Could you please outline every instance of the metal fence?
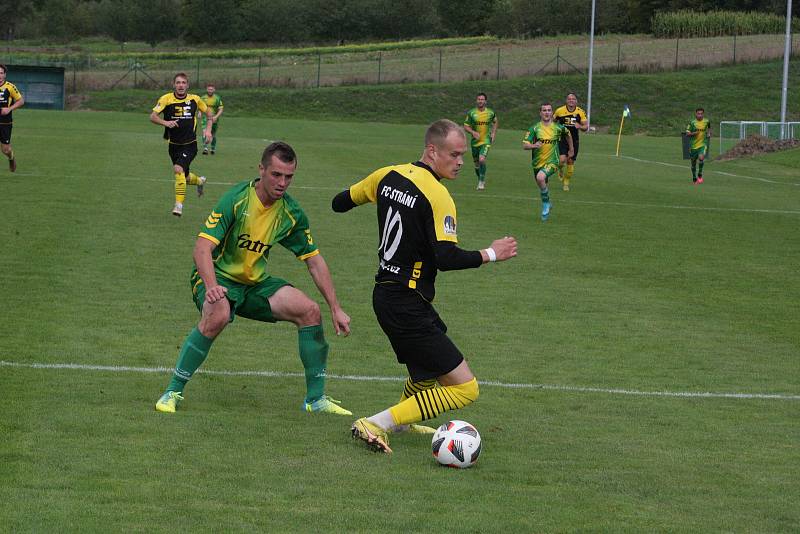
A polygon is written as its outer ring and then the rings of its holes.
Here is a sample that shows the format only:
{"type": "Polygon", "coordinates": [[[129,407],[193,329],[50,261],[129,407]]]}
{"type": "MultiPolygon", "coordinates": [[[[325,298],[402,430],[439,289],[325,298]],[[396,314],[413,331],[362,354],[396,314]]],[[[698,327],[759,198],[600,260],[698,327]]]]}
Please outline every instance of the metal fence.
{"type": "MultiPolygon", "coordinates": [[[[214,57],[168,60],[143,58],[110,60],[88,57],[60,64],[67,69],[67,90],[72,93],[121,87],[170,87],[174,73],[181,71],[188,73],[193,87],[212,81],[221,87],[276,87],[309,88],[348,85],[506,79],[535,75],[585,73],[588,66],[588,42],[583,40],[571,42],[548,42],[544,39],[490,44],[480,44],[384,51],[334,53],[311,55],[273,55],[258,57],[214,57]]],[[[599,40],[595,42],[594,66],[595,72],[653,72],[695,66],[753,62],[783,57],[784,35],[755,35],[750,36],[680,39],[599,40]]],[[[800,40],[793,39],[793,53],[800,51],[800,40]]],[[[1,59],[10,64],[15,63],[12,53],[1,59]]],[[[19,63],[31,64],[31,58],[27,57],[19,63]]]]}
{"type": "Polygon", "coordinates": [[[723,121],[720,123],[719,148],[721,154],[731,148],[738,142],[752,135],[757,135],[768,138],[777,140],[794,139],[800,139],[800,122],[737,121],[723,121]]]}

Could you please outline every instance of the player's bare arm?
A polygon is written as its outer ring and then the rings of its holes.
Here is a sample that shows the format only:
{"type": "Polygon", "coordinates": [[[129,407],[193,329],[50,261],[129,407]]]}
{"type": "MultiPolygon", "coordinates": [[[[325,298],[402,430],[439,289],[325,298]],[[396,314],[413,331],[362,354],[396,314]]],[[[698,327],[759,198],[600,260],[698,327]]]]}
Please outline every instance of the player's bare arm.
{"type": "Polygon", "coordinates": [[[177,127],[178,123],[176,120],[167,121],[161,118],[160,115],[155,112],[151,112],[150,117],[150,121],[155,124],[169,128],[173,128],[177,127]]]}
{"type": "Polygon", "coordinates": [[[0,108],[0,114],[6,115],[19,108],[23,106],[25,101],[23,96],[20,99],[15,101],[14,103],[9,106],[5,108],[0,108]]]}
{"type": "Polygon", "coordinates": [[[532,150],[540,148],[543,144],[542,141],[538,140],[533,143],[527,142],[529,141],[524,141],[522,142],[524,151],[525,150],[532,150]]]}
{"type": "Polygon", "coordinates": [[[218,285],[214,269],[212,258],[212,253],[217,244],[203,237],[198,237],[194,248],[193,257],[198,273],[202,279],[206,289],[205,301],[210,304],[213,304],[220,300],[225,298],[228,289],[223,286],[218,285]]]}
{"type": "Polygon", "coordinates": [[[305,260],[310,275],[315,284],[330,308],[334,329],[337,335],[344,334],[346,337],[350,332],[350,318],[342,309],[338,302],[335,291],[331,275],[327,264],[320,253],[305,260]]]}
{"type": "Polygon", "coordinates": [[[490,142],[493,143],[495,139],[497,130],[499,126],[499,123],[496,117],[493,123],[492,128],[490,136],[490,142]]]}
{"type": "Polygon", "coordinates": [[[571,134],[568,129],[567,131],[566,129],[568,148],[568,152],[567,156],[569,160],[570,159],[574,156],[574,147],[573,140],[571,134]]]}

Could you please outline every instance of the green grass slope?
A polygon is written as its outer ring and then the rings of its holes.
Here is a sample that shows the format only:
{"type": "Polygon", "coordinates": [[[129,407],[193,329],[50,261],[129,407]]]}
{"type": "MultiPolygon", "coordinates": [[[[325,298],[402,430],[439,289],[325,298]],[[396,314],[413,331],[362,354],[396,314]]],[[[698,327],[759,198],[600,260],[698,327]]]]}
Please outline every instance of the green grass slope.
{"type": "MultiPolygon", "coordinates": [[[[503,127],[522,130],[538,120],[538,104],[547,99],[560,106],[567,92],[576,91],[585,107],[586,76],[572,75],[496,81],[480,81],[446,84],[423,84],[341,87],[309,90],[261,89],[217,89],[225,100],[227,116],[284,118],[424,124],[444,116],[461,121],[466,110],[473,106],[476,93],[482,91],[487,93],[503,127]]],[[[714,125],[723,120],[780,120],[782,66],[780,62],[766,63],[649,74],[600,74],[593,78],[592,123],[599,128],[617,132],[624,105],[629,105],[633,114],[624,131],[654,135],[675,135],[692,118],[694,107],[703,106],[714,125]]],[[[121,90],[89,94],[80,104],[81,109],[131,111],[148,114],[161,92],[140,90],[121,90]]],[[[800,120],[800,91],[789,91],[789,120],[800,120]]],[[[790,87],[800,86],[800,61],[791,63],[790,87]]],[[[199,93],[204,88],[193,88],[199,93]]]]}

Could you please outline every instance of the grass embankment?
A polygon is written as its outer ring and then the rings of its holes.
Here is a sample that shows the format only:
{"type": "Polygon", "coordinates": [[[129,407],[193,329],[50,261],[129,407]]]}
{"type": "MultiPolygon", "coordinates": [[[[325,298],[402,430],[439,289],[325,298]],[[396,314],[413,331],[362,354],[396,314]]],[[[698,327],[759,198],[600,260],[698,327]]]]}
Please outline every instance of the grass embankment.
{"type": "MultiPolygon", "coordinates": [[[[323,120],[336,120],[422,124],[444,116],[460,121],[466,109],[471,108],[476,92],[486,91],[503,128],[525,129],[538,118],[538,103],[548,98],[560,106],[567,91],[576,91],[585,108],[586,76],[571,75],[494,81],[476,81],[445,84],[415,84],[341,87],[306,90],[282,89],[218,89],[224,98],[226,116],[252,116],[323,120]]],[[[616,133],[624,104],[630,106],[632,118],[626,122],[625,133],[670,135],[681,129],[692,116],[695,107],[703,106],[714,124],[721,120],[779,120],[782,67],[780,62],[765,63],[652,74],[605,74],[595,76],[593,81],[592,124],[616,133]]],[[[82,109],[149,112],[159,95],[151,90],[118,90],[91,93],[78,105],[82,109]]],[[[800,93],[794,91],[789,93],[789,120],[800,120],[800,93]]],[[[790,64],[790,86],[797,87],[800,82],[800,60],[790,64]]]]}

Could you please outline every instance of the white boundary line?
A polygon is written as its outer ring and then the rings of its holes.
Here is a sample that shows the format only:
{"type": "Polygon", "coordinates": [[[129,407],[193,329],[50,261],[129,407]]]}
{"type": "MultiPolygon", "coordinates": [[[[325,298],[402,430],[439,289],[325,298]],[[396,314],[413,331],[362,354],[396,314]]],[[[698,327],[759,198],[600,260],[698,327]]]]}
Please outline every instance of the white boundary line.
{"type": "MultiPolygon", "coordinates": [[[[708,173],[713,173],[725,176],[745,179],[773,184],[795,186],[800,186],[800,183],[775,181],[763,178],[742,175],[710,169],[705,172],[708,173]]],[[[677,168],[685,169],[687,165],[682,165],[671,163],[648,160],[627,156],[620,156],[618,157],[638,162],[665,166],[677,168]]],[[[616,158],[617,156],[609,156],[609,158],[616,158]]]]}
{"type": "MultiPolygon", "coordinates": [[[[488,380],[490,381],[480,381],[480,385],[512,389],[538,389],[567,392],[678,398],[721,398],[793,401],[800,400],[800,395],[753,393],[684,392],[676,391],[645,391],[614,388],[583,387],[577,386],[521,383],[507,383],[488,380]]],[[[69,363],[23,363],[0,360],[0,368],[7,367],[33,369],[94,371],[120,373],[147,373],[162,374],[171,373],[174,369],[165,367],[141,367],[96,365],[69,363]]],[[[200,370],[200,374],[223,376],[248,376],[272,378],[304,378],[304,373],[269,371],[258,371],[200,370]]],[[[400,382],[406,379],[399,377],[371,376],[360,375],[328,375],[328,378],[353,381],[382,382],[400,382]]]]}
{"type": "MultiPolygon", "coordinates": [[[[755,209],[751,208],[729,208],[702,206],[669,205],[661,204],[623,202],[559,199],[557,203],[629,207],[633,208],[723,212],[754,213],[777,214],[800,215],[800,210],[755,209]]],[[[538,200],[539,196],[513,195],[502,195],[482,193],[462,193],[454,192],[450,195],[456,198],[473,197],[493,198],[498,199],[529,202],[538,200]]],[[[343,191],[347,186],[336,187],[332,186],[314,186],[292,185],[292,189],[331,191],[343,191]]],[[[164,178],[115,177],[116,180],[147,182],[160,182],[173,184],[171,180],[164,178]]],[[[671,166],[678,166],[668,163],[654,162],[623,156],[619,156],[641,162],[671,166]]],[[[218,185],[231,186],[241,182],[232,182],[212,181],[209,185],[218,185]]],[[[46,175],[34,173],[16,173],[16,176],[33,177],[43,177],[46,175]]],[[[82,176],[63,175],[62,177],[68,179],[83,178],[82,176]]],[[[735,176],[729,173],[714,172],[735,176]]],[[[752,178],[750,179],[768,181],[763,179],[752,178]]]]}

